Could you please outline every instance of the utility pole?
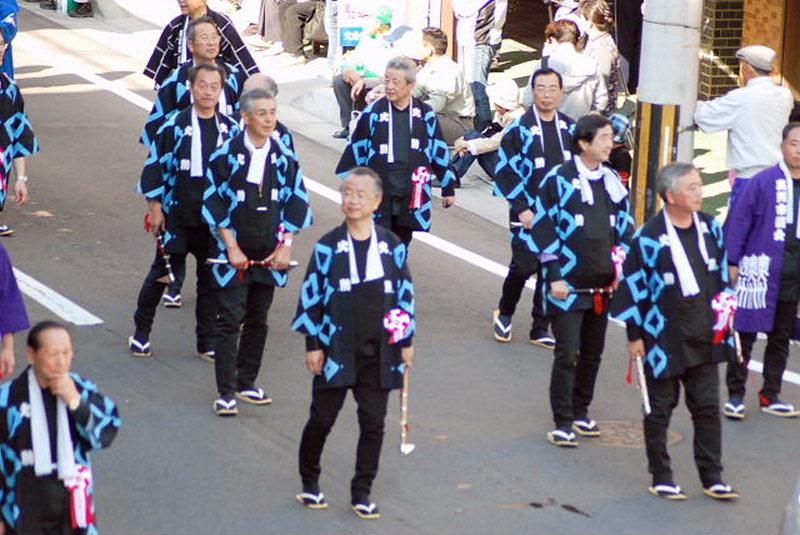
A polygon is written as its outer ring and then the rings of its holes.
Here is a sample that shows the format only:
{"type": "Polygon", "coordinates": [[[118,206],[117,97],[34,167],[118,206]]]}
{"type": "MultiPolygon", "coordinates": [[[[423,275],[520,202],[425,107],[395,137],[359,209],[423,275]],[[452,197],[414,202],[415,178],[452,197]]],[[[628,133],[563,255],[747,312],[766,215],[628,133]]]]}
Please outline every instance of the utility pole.
{"type": "Polygon", "coordinates": [[[697,98],[699,73],[699,52],[703,5],[701,0],[646,0],[644,11],[636,119],[637,130],[633,172],[632,199],[636,222],[640,225],[657,211],[659,201],[654,189],[654,182],[657,170],[675,160],[689,162],[693,160],[694,135],[690,129],[697,98]]]}

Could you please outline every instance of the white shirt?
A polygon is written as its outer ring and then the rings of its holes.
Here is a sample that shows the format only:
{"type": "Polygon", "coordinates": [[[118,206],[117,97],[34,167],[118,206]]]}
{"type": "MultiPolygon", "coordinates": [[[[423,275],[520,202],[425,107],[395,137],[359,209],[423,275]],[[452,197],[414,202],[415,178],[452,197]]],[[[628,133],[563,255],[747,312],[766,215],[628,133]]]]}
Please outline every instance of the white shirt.
{"type": "Polygon", "coordinates": [[[744,87],[735,89],[723,96],[708,102],[698,102],[694,116],[695,123],[705,132],[728,131],[728,166],[736,172],[737,177],[749,178],[775,164],[782,158],[780,149],[782,129],[788,123],[788,119],[794,104],[794,99],[790,90],[775,83],[770,76],[762,76],[751,79],[744,87]]]}
{"type": "Polygon", "coordinates": [[[434,112],[456,117],[475,117],[475,111],[474,98],[470,87],[465,78],[460,66],[447,56],[433,58],[421,69],[417,73],[417,81],[413,95],[424,100],[433,108],[434,112]]]}

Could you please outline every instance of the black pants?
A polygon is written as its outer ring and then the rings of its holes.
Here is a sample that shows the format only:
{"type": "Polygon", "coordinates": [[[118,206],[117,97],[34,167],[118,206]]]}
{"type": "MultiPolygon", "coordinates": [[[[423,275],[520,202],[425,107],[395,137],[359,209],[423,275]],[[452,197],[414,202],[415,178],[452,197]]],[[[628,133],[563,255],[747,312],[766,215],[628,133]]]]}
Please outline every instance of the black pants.
{"type": "Polygon", "coordinates": [[[391,224],[390,228],[407,247],[409,246],[412,240],[414,230],[410,228],[400,225],[398,216],[391,216],[391,224]]]}
{"type": "Polygon", "coordinates": [[[518,260],[518,253],[512,249],[512,259],[509,265],[509,271],[503,283],[501,296],[498,307],[501,315],[510,316],[514,314],[527,280],[533,275],[537,275],[531,314],[532,318],[531,335],[547,331],[549,322],[543,311],[544,285],[544,279],[540,265],[534,270],[523,267],[518,260]]]}
{"type": "MultiPolygon", "coordinates": [[[[786,367],[789,354],[789,344],[794,332],[798,302],[778,301],[776,308],[773,332],[767,333],[767,344],[764,354],[763,387],[760,393],[770,398],[778,395],[781,390],[782,376],[786,367]]],[[[730,397],[739,396],[744,397],[748,372],[748,365],[757,333],[740,332],[740,337],[742,348],[743,364],[732,362],[727,365],[726,382],[730,397]]]]}
{"type": "Polygon", "coordinates": [[[680,383],[684,386],[686,405],[692,417],[694,430],[694,458],[703,486],[709,486],[721,481],[721,425],[719,413],[719,380],[717,364],[711,362],[689,368],[682,376],[663,379],[646,378],[651,410],[651,414],[644,417],[644,431],[649,470],[653,477],[653,484],[673,482],[669,455],[667,451],[667,432],[673,410],[677,405],[680,397],[680,383]]]}
{"type": "Polygon", "coordinates": [[[561,429],[570,427],[573,421],[587,416],[588,407],[592,401],[595,383],[604,347],[607,324],[607,314],[597,315],[593,309],[554,313],[552,320],[553,333],[556,340],[550,386],[550,401],[556,427],[561,429]]]}
{"type": "Polygon", "coordinates": [[[313,16],[316,6],[316,2],[312,0],[299,3],[294,0],[289,0],[281,3],[279,7],[279,14],[281,18],[282,34],[284,52],[295,55],[299,55],[303,53],[303,32],[305,25],[313,16]]]}
{"type": "MultiPolygon", "coordinates": [[[[216,313],[215,301],[211,287],[211,272],[205,261],[208,257],[210,242],[210,232],[207,226],[185,227],[181,230],[186,237],[188,253],[192,254],[196,259],[197,299],[195,308],[197,347],[199,351],[213,350],[215,343],[214,337],[216,313]]],[[[149,338],[158,305],[167,283],[158,281],[167,275],[164,259],[157,250],[150,270],[140,290],[134,315],[137,339],[149,338]]],[[[185,275],[187,253],[172,253],[169,258],[174,274],[182,273],[185,275]]]]}
{"type": "Polygon", "coordinates": [[[340,119],[342,127],[346,127],[349,125],[352,115],[354,109],[359,111],[363,110],[366,104],[365,97],[367,92],[366,88],[359,94],[354,101],[351,95],[352,86],[344,80],[343,76],[340,74],[333,78],[333,90],[339,107],[340,115],[340,119]]]}
{"type": "Polygon", "coordinates": [[[268,333],[267,316],[274,296],[274,286],[250,281],[248,285],[215,290],[219,317],[217,325],[218,336],[216,346],[215,369],[217,388],[220,396],[233,396],[235,392],[254,387],[260,369],[268,333]]]}

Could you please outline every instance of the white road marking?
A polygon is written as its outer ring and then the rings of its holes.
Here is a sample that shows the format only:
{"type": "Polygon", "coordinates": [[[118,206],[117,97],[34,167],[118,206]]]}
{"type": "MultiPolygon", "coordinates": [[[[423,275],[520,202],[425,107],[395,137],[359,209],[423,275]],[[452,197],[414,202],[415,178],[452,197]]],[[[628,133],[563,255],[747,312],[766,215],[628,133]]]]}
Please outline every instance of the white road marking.
{"type": "Polygon", "coordinates": [[[101,324],[103,321],[67,298],[16,268],[13,268],[14,275],[22,292],[65,320],[80,326],[101,324]]]}
{"type": "MultiPolygon", "coordinates": [[[[508,272],[507,267],[460,246],[429,233],[416,232],[413,238],[425,244],[500,277],[505,278],[508,272]]],[[[126,100],[136,106],[148,112],[152,109],[153,102],[96,74],[77,67],[73,60],[66,64],[60,63],[58,67],[63,71],[74,74],[126,100]]],[[[308,190],[336,203],[341,203],[341,198],[339,192],[306,176],[305,181],[308,190]]],[[[785,381],[800,385],[800,374],[786,370],[783,377],[785,381]]],[[[763,363],[751,359],[748,368],[762,374],[763,363]]],[[[27,53],[38,56],[44,60],[39,52],[33,52],[30,48],[23,45],[27,53]]],[[[534,284],[530,280],[525,284],[529,288],[534,289],[534,284]]],[[[52,61],[52,57],[47,60],[52,61]]]]}

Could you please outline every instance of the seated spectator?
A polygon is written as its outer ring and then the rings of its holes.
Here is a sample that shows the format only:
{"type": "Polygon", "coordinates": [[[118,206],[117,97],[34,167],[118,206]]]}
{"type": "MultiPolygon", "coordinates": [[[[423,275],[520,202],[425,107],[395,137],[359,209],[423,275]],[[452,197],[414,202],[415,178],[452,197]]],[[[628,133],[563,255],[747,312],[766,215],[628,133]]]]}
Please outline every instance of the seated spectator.
{"type": "MultiPolygon", "coordinates": [[[[569,20],[560,20],[548,24],[545,31],[545,37],[551,51],[550,55],[543,57],[541,65],[549,67],[559,72],[563,80],[564,97],[559,111],[575,121],[592,111],[604,112],[608,105],[608,93],[597,61],[593,57],[578,50],[580,31],[577,24],[569,20]]],[[[534,99],[529,84],[523,95],[523,101],[528,108],[534,99]]]]}
{"type": "Polygon", "coordinates": [[[435,112],[444,137],[448,145],[452,145],[456,139],[463,136],[474,128],[475,104],[472,92],[459,65],[447,56],[448,36],[439,28],[428,27],[422,30],[423,45],[427,50],[427,56],[424,60],[424,65],[417,75],[417,83],[413,94],[427,103],[435,112]]]}
{"type": "Polygon", "coordinates": [[[389,6],[380,6],[376,12],[373,27],[363,33],[361,39],[355,49],[345,54],[342,59],[341,72],[333,78],[333,88],[339,107],[340,113],[341,129],[333,133],[333,137],[337,139],[346,139],[350,133],[348,127],[354,109],[361,111],[366,105],[364,98],[369,90],[380,83],[386,64],[392,55],[391,44],[389,37],[392,26],[392,12],[389,6]]]}
{"type": "Polygon", "coordinates": [[[602,77],[605,84],[608,96],[608,103],[603,113],[607,115],[613,112],[616,107],[618,93],[623,90],[620,72],[620,55],[611,32],[614,26],[613,16],[607,0],[580,0],[580,12],[582,16],[588,23],[586,28],[587,40],[583,52],[593,57],[598,63],[602,77]]]}
{"type": "Polygon", "coordinates": [[[515,82],[509,78],[487,86],[487,93],[495,112],[495,121],[482,132],[474,130],[455,140],[454,145],[455,153],[451,163],[451,167],[459,180],[463,177],[476,159],[481,167],[493,181],[494,173],[498,158],[498,150],[503,136],[511,124],[524,114],[525,110],[519,102],[519,90],[515,82]]]}
{"type": "Polygon", "coordinates": [[[289,60],[285,65],[303,64],[308,60],[303,51],[304,34],[307,26],[317,15],[317,10],[324,10],[325,3],[314,0],[282,0],[279,6],[279,14],[283,49],[283,53],[288,56],[289,60]]]}

